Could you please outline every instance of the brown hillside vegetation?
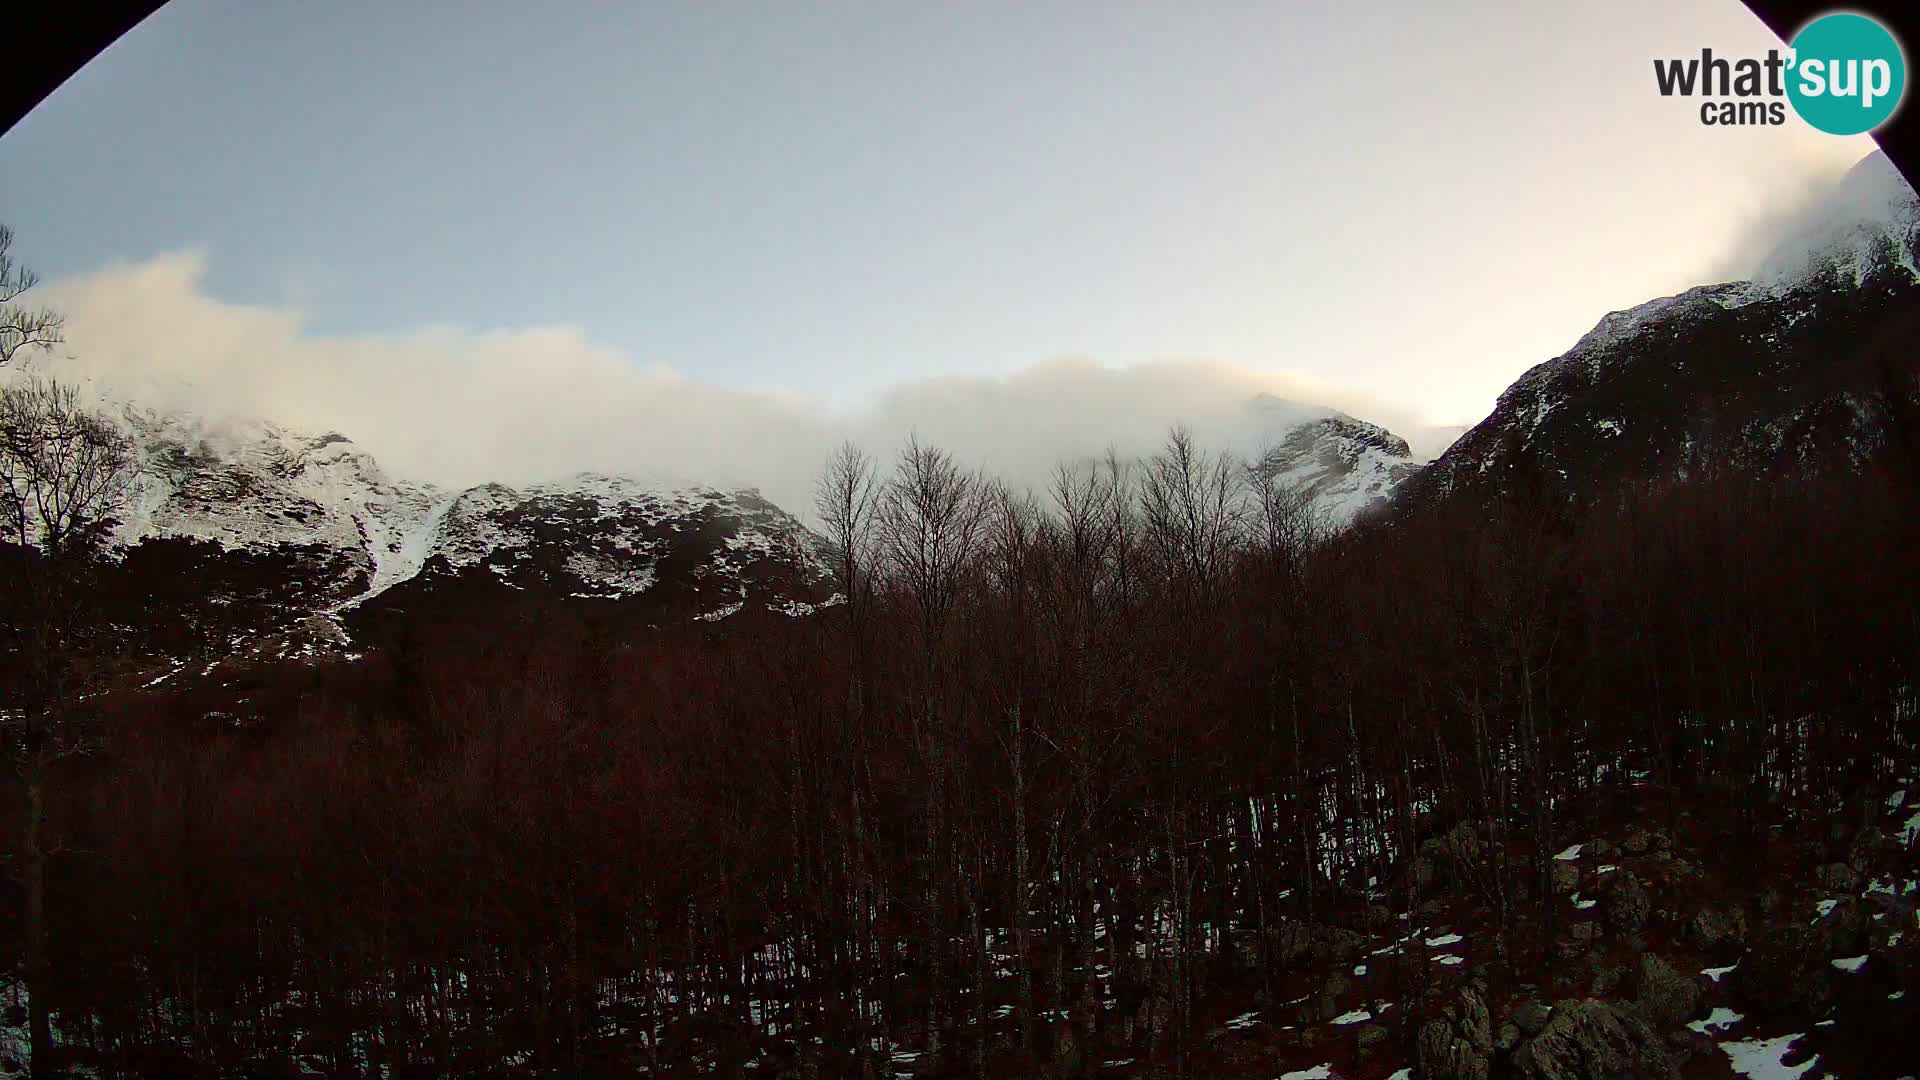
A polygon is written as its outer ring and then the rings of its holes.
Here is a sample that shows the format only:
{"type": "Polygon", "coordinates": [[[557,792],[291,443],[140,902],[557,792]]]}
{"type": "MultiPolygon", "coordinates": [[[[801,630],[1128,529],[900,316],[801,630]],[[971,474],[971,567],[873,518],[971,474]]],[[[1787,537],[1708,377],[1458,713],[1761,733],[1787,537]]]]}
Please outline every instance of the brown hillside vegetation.
{"type": "MultiPolygon", "coordinates": [[[[1894,1076],[1913,1020],[1920,866],[1906,822],[1920,730],[1920,519],[1908,475],[1704,480],[1577,514],[1554,502],[1443,505],[1327,539],[1282,491],[1245,490],[1235,470],[1178,438],[1145,468],[1065,469],[1044,497],[1013,495],[916,445],[882,484],[857,454],[837,459],[822,492],[843,601],[806,620],[739,621],[635,637],[565,618],[412,636],[353,664],[265,667],[196,689],[115,694],[76,704],[101,749],[63,761],[47,823],[51,1011],[63,1058],[109,1071],[150,1075],[1270,1076],[1312,1068],[1373,1080],[1413,1067],[1440,1078],[1724,1075],[1716,1038],[1805,1036],[1787,1052],[1849,1076],[1894,1076]],[[1746,1026],[1689,1031],[1723,1006],[1746,1026]]],[[[0,969],[24,948],[13,920],[0,920],[0,969]]],[[[17,850],[23,807],[8,803],[0,841],[17,850]]]]}

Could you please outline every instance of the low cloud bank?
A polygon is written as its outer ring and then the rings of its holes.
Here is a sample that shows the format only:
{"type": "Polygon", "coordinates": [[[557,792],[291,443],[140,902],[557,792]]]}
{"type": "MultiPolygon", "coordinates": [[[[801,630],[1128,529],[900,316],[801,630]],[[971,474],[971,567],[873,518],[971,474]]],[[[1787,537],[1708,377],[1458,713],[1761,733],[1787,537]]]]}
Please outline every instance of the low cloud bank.
{"type": "Polygon", "coordinates": [[[1004,377],[962,376],[904,382],[858,410],[835,412],[819,400],[780,389],[723,387],[627,356],[565,326],[479,331],[445,327],[400,334],[324,337],[306,333],[298,310],[230,305],[201,290],[204,256],[188,253],[117,266],[48,287],[44,298],[68,314],[66,345],[38,366],[155,408],[199,413],[214,425],[262,417],[301,429],[340,431],[368,450],[394,475],[459,487],[491,480],[517,485],[590,470],[758,488],[780,505],[802,512],[810,505],[814,475],[834,444],[850,438],[884,460],[912,433],[1019,484],[1041,485],[1055,461],[1101,454],[1109,445],[1128,455],[1151,450],[1174,422],[1185,423],[1212,445],[1251,451],[1313,413],[1337,408],[1408,437],[1417,452],[1436,453],[1454,431],[1422,427],[1415,411],[1296,377],[1252,372],[1219,363],[1173,360],[1120,369],[1074,358],[1049,360],[1004,377]]]}

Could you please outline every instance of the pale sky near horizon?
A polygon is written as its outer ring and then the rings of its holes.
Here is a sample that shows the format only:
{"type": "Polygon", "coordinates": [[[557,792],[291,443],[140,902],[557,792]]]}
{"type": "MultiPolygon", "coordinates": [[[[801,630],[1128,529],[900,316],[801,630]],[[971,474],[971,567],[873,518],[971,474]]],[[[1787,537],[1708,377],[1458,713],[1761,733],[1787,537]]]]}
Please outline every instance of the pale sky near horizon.
{"type": "Polygon", "coordinates": [[[189,267],[183,288],[211,304],[278,311],[298,337],[382,346],[419,335],[552,330],[619,362],[725,388],[777,388],[836,409],[860,408],[895,387],[949,377],[1010,375],[1071,356],[1111,368],[1186,359],[1347,390],[1434,425],[1473,422],[1525,368],[1565,350],[1605,312],[1747,270],[1771,223],[1873,146],[1788,126],[1705,129],[1693,104],[1657,96],[1653,57],[1760,53],[1779,42],[1736,0],[1316,4],[1047,2],[591,3],[175,0],[88,66],[0,141],[0,219],[17,229],[17,252],[51,278],[85,278],[118,263],[189,267]]]}

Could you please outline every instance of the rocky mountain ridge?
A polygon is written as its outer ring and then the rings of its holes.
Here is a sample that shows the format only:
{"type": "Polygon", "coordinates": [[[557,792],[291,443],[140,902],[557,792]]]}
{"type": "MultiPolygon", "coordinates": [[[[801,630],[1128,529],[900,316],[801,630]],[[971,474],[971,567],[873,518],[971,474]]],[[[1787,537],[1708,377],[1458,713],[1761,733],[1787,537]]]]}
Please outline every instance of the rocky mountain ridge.
{"type": "MultiPolygon", "coordinates": [[[[832,603],[820,537],[796,516],[748,488],[719,488],[672,477],[615,476],[591,471],[544,483],[453,488],[392,477],[368,451],[340,432],[308,432],[260,419],[212,419],[186,411],[153,409],[93,386],[97,406],[130,436],[139,470],[113,536],[128,604],[152,615],[187,607],[221,628],[208,646],[277,658],[348,649],[361,630],[430,612],[442,619],[481,618],[489,607],[560,603],[623,620],[720,622],[746,611],[796,617],[832,603]]],[[[1279,482],[1306,492],[1329,525],[1339,529],[1375,506],[1418,467],[1404,439],[1346,414],[1262,396],[1247,403],[1247,440],[1279,482]]]]}
{"type": "Polygon", "coordinates": [[[1606,496],[1625,487],[1685,480],[1712,471],[1797,468],[1821,462],[1859,468],[1902,436],[1915,400],[1913,339],[1920,322],[1920,198],[1882,154],[1864,158],[1749,280],[1702,286],[1605,316],[1567,352],[1524,373],[1501,395],[1492,413],[1394,494],[1401,506],[1462,493],[1540,488],[1576,503],[1606,496]]]}
{"type": "Polygon", "coordinates": [[[304,433],[267,421],[221,421],[116,402],[103,410],[124,424],[139,468],[114,536],[119,610],[144,613],[129,628],[177,616],[202,630],[198,641],[155,644],[162,656],[234,654],[275,660],[350,649],[363,633],[409,618],[472,619],[482,611],[533,604],[600,606],[602,616],[633,622],[691,619],[720,620],[748,611],[796,617],[832,601],[816,534],[754,491],[587,473],[548,483],[513,486],[495,483],[457,489],[391,478],[369,453],[339,432],[304,433]]]}
{"type": "MultiPolygon", "coordinates": [[[[363,631],[421,616],[472,621],[503,605],[575,605],[631,622],[722,621],[744,613],[796,617],[832,602],[821,541],[799,518],[748,488],[719,488],[671,477],[639,478],[586,473],[548,483],[447,488],[388,476],[374,456],[339,432],[303,432],[264,420],[219,420],[103,397],[131,436],[142,469],[115,535],[130,603],[153,616],[187,607],[221,628],[207,647],[286,656],[347,647],[363,631]]],[[[1748,281],[1702,286],[1606,316],[1565,353],[1526,372],[1503,393],[1491,415],[1426,464],[1394,433],[1346,414],[1260,394],[1245,405],[1230,442],[1282,484],[1304,492],[1331,529],[1426,500],[1534,486],[1578,502],[1628,485],[1683,480],[1716,469],[1766,470],[1834,459],[1856,467],[1920,432],[1911,341],[1920,335],[1920,198],[1879,154],[1859,162],[1825,205],[1748,281]]]]}

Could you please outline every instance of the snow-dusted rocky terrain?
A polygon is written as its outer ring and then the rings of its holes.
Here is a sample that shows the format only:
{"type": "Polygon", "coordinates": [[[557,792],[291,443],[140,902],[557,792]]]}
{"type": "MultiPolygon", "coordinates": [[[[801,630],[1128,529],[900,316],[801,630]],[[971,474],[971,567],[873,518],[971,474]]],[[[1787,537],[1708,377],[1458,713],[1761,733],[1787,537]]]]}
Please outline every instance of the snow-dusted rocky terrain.
{"type": "MultiPolygon", "coordinates": [[[[341,433],[299,431],[264,419],[213,419],[182,410],[156,410],[94,385],[95,407],[125,424],[141,468],[114,540],[142,576],[204,578],[201,599],[222,606],[248,601],[269,606],[275,623],[305,623],[306,631],[274,648],[299,652],[350,640],[349,623],[369,611],[414,606],[448,589],[518,593],[559,601],[638,603],[673,607],[675,615],[715,622],[754,608],[796,617],[828,602],[819,539],[802,521],[748,489],[721,489],[677,479],[581,474],[553,482],[516,486],[492,483],[457,489],[390,476],[372,455],[341,433]],[[240,584],[227,563],[250,568],[240,584]]],[[[1282,483],[1307,492],[1325,522],[1337,528],[1384,501],[1395,485],[1418,468],[1404,440],[1374,425],[1334,411],[1262,396],[1246,405],[1243,456],[1260,459],[1282,483]]]]}
{"type": "Polygon", "coordinates": [[[303,434],[263,420],[213,424],[190,414],[156,412],[120,402],[117,414],[125,420],[141,468],[114,540],[126,547],[154,538],[173,537],[207,541],[225,550],[315,546],[347,556],[343,579],[308,583],[335,600],[375,593],[418,573],[434,546],[433,529],[452,497],[428,485],[392,481],[372,458],[342,434],[303,434]]]}
{"type": "MultiPolygon", "coordinates": [[[[94,386],[98,406],[127,425],[142,469],[117,534],[129,591],[148,619],[188,603],[222,626],[209,648],[290,655],[348,646],[365,628],[395,615],[482,618],[487,604],[551,603],[609,607],[643,623],[728,619],[756,611],[796,617],[832,601],[817,534],[750,488],[716,488],[686,479],[584,474],[544,483],[445,488],[387,474],[373,456],[342,433],[298,431],[266,420],[213,419],[187,411],[157,410],[94,386]]],[[[1525,476],[1572,497],[1616,485],[1685,477],[1706,467],[1772,467],[1818,456],[1864,460],[1889,436],[1875,343],[1920,299],[1920,200],[1882,155],[1858,163],[1831,199],[1748,281],[1701,287],[1606,316],[1566,353],[1527,372],[1504,393],[1492,415],[1431,462],[1420,461],[1398,435],[1340,412],[1263,395],[1249,400],[1227,433],[1229,449],[1309,496],[1322,521],[1337,530],[1392,504],[1476,487],[1509,490],[1525,476]]]]}
{"type": "Polygon", "coordinates": [[[1883,444],[1889,432],[1886,342],[1910,335],[1920,287],[1920,198],[1881,153],[1864,158],[1747,281],[1702,286],[1607,315],[1565,353],[1528,371],[1503,392],[1491,416],[1459,439],[1398,496],[1404,500],[1481,487],[1511,489],[1522,473],[1570,497],[1589,497],[1623,484],[1682,479],[1712,469],[1768,469],[1819,460],[1861,463],[1883,444]]]}
{"type": "Polygon", "coordinates": [[[797,520],[766,503],[754,492],[583,473],[562,481],[518,487],[490,483],[456,491],[388,477],[372,457],[341,433],[308,434],[260,421],[210,427],[195,416],[155,414],[130,406],[123,410],[143,466],[115,540],[124,547],[162,536],[209,541],[225,549],[321,548],[344,556],[348,573],[339,580],[307,583],[345,607],[365,602],[435,566],[441,573],[480,565],[519,589],[545,583],[570,595],[618,600],[644,592],[654,584],[656,564],[674,553],[674,540],[698,523],[720,521],[721,544],[704,568],[715,579],[737,577],[759,558],[787,557],[805,574],[818,571],[814,538],[797,520]],[[558,545],[569,548],[554,565],[527,571],[536,551],[558,545]]]}
{"type": "Polygon", "coordinates": [[[1345,528],[1366,511],[1385,505],[1396,486],[1418,471],[1421,463],[1414,458],[1406,441],[1383,428],[1349,416],[1335,414],[1295,425],[1257,457],[1260,463],[1280,485],[1306,493],[1324,523],[1334,528],[1345,528]]]}
{"type": "MultiPolygon", "coordinates": [[[[282,659],[358,652],[418,623],[485,625],[530,607],[570,607],[587,617],[635,627],[712,624],[759,616],[800,617],[836,602],[822,557],[822,539],[801,520],[750,489],[707,486],[680,478],[581,474],[545,483],[450,488],[390,475],[370,453],[341,432],[303,431],[262,419],[213,418],[181,408],[157,409],[103,385],[87,384],[93,407],[125,426],[140,468],[116,532],[119,607],[138,654],[132,676],[142,682],[235,657],[282,659]]],[[[1281,483],[1306,492],[1324,524],[1339,529],[1384,503],[1394,487],[1419,468],[1405,441],[1382,428],[1328,409],[1262,396],[1248,401],[1230,441],[1239,457],[1262,463],[1281,483]]]]}
{"type": "Polygon", "coordinates": [[[533,604],[584,605],[639,623],[701,619],[713,622],[755,610],[797,617],[831,601],[816,534],[750,489],[722,489],[674,480],[583,474],[552,482],[512,487],[496,483],[455,490],[389,476],[372,456],[341,433],[306,433],[261,420],[212,420],[189,413],[148,409],[95,387],[96,407],[125,424],[140,468],[116,531],[121,596],[129,627],[176,621],[194,628],[191,647],[172,639],[153,648],[161,656],[234,654],[278,658],[352,649],[367,628],[402,614],[468,622],[502,606],[533,604]]]}

